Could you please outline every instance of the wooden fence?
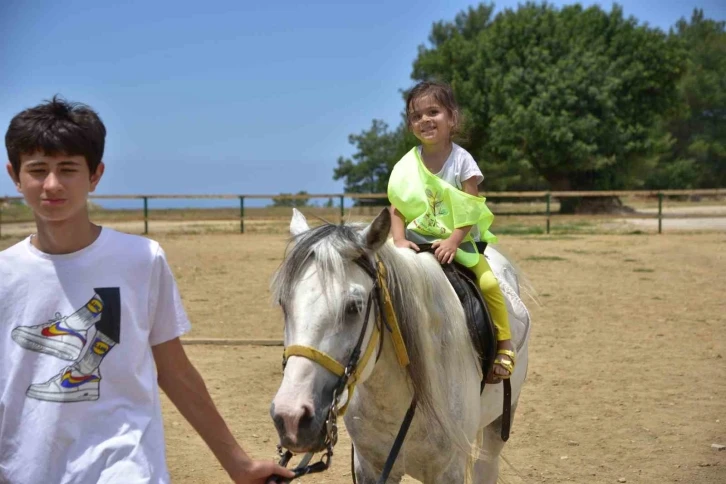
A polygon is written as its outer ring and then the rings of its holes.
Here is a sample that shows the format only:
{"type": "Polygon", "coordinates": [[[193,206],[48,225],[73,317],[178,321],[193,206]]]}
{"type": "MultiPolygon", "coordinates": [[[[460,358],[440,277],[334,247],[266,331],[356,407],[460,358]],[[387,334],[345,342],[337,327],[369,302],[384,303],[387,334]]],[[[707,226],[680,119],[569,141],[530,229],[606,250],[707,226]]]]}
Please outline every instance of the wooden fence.
{"type": "MultiPolygon", "coordinates": [[[[654,218],[658,220],[658,234],[663,232],[663,199],[669,197],[726,197],[726,189],[703,189],[699,190],[672,190],[650,191],[645,190],[625,191],[543,191],[503,192],[482,192],[481,195],[492,201],[499,199],[535,199],[544,200],[545,208],[543,212],[511,213],[496,213],[497,217],[510,215],[525,216],[543,216],[545,225],[544,233],[550,234],[552,217],[563,217],[563,215],[552,212],[551,207],[555,200],[577,197],[636,197],[657,199],[657,212],[653,214],[621,214],[585,215],[589,218],[654,218]]],[[[345,200],[373,202],[379,199],[382,206],[387,198],[386,194],[374,193],[359,194],[355,193],[328,194],[285,195],[281,194],[267,195],[232,195],[228,194],[204,195],[89,195],[90,200],[140,200],[143,205],[142,217],[127,220],[143,221],[143,234],[148,234],[151,220],[150,213],[150,202],[154,200],[236,200],[240,203],[238,216],[224,219],[214,218],[215,222],[234,221],[239,223],[239,233],[245,233],[245,222],[250,217],[245,215],[246,203],[252,200],[303,200],[320,199],[337,200],[337,209],[340,214],[340,221],[345,220],[345,200]]],[[[23,200],[19,197],[5,197],[0,200],[0,237],[2,233],[2,226],[17,223],[17,220],[3,220],[3,206],[8,202],[23,200]]],[[[724,214],[703,214],[691,213],[685,217],[724,218],[724,214]]],[[[277,220],[290,220],[288,216],[277,220]]],[[[202,221],[206,219],[198,219],[194,221],[202,221]]]]}

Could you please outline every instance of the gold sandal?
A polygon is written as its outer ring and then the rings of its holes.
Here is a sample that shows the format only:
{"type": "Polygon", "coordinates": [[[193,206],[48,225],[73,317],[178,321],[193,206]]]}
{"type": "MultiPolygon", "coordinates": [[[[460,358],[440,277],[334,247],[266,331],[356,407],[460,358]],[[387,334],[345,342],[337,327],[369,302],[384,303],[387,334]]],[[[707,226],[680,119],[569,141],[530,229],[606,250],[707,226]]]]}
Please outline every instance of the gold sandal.
{"type": "Polygon", "coordinates": [[[497,355],[507,356],[511,360],[506,360],[500,356],[497,356],[494,361],[494,365],[499,365],[505,369],[509,374],[507,375],[500,375],[494,374],[494,377],[502,379],[508,379],[512,376],[514,369],[516,361],[516,356],[514,352],[510,350],[504,349],[500,349],[497,351],[497,355]]]}

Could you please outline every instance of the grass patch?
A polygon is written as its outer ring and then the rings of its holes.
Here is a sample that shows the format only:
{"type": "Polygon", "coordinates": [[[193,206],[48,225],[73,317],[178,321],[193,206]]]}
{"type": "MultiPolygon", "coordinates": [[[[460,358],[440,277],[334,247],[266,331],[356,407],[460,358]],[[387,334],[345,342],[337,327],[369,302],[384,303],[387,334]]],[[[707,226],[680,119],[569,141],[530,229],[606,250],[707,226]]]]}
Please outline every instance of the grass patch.
{"type": "Polygon", "coordinates": [[[34,220],[32,211],[28,206],[23,203],[14,201],[3,206],[0,199],[0,208],[3,222],[29,222],[34,220]]]}
{"type": "Polygon", "coordinates": [[[564,249],[565,252],[581,255],[609,255],[616,254],[619,252],[615,251],[595,251],[576,249],[564,249]]]}
{"type": "Polygon", "coordinates": [[[539,236],[536,237],[528,236],[523,237],[524,240],[535,240],[540,241],[545,240],[549,241],[570,240],[581,240],[582,237],[571,235],[542,235],[541,237],[539,236]]]}
{"type": "Polygon", "coordinates": [[[496,234],[509,235],[525,235],[544,234],[546,230],[542,227],[538,226],[525,225],[519,224],[510,224],[508,225],[504,225],[498,226],[493,229],[496,234]]]}
{"type": "Polygon", "coordinates": [[[571,233],[588,233],[592,232],[596,229],[596,225],[590,222],[586,221],[571,221],[573,222],[563,223],[551,226],[551,232],[556,234],[571,233]]]}
{"type": "Polygon", "coordinates": [[[567,259],[557,256],[530,256],[526,258],[523,260],[530,261],[567,261],[567,259]]]}
{"type": "Polygon", "coordinates": [[[639,262],[636,259],[628,258],[627,258],[623,260],[625,261],[623,262],[631,262],[629,263],[639,262]]]}
{"type": "Polygon", "coordinates": [[[651,273],[656,272],[652,269],[644,268],[637,268],[633,270],[633,272],[642,273],[651,273]]]}
{"type": "Polygon", "coordinates": [[[558,240],[581,240],[581,237],[576,236],[572,235],[547,235],[547,240],[557,241],[558,240]]]}

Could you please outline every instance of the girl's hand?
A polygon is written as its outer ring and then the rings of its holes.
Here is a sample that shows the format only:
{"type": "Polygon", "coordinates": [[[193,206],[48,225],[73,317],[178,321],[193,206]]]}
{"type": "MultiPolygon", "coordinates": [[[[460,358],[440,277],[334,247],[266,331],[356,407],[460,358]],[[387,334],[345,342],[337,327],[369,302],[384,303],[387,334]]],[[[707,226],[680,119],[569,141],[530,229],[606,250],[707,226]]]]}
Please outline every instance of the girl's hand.
{"type": "Polygon", "coordinates": [[[412,249],[417,252],[421,249],[414,243],[406,239],[395,240],[394,238],[394,245],[399,248],[408,248],[412,249]]]}
{"type": "Polygon", "coordinates": [[[435,241],[432,245],[432,249],[434,249],[434,255],[441,264],[450,263],[454,260],[459,244],[451,237],[447,238],[447,239],[435,241]]]}

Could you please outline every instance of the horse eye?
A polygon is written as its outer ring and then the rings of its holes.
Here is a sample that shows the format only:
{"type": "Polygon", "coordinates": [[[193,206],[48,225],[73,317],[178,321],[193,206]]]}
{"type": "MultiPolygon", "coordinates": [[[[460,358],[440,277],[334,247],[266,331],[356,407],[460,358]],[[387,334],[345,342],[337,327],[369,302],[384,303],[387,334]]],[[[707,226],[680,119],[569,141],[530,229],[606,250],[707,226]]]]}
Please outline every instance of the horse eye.
{"type": "Polygon", "coordinates": [[[348,301],[346,304],[345,311],[346,315],[351,316],[357,315],[360,313],[360,309],[359,302],[357,301],[348,301]]]}

